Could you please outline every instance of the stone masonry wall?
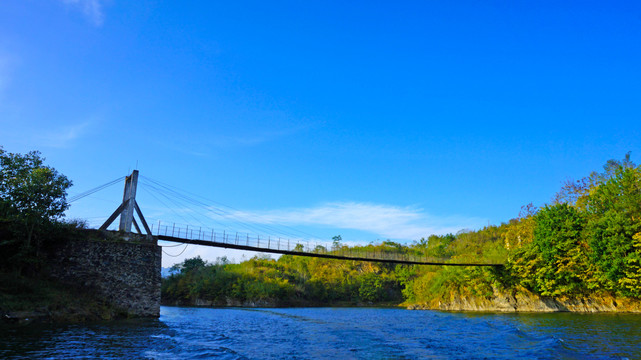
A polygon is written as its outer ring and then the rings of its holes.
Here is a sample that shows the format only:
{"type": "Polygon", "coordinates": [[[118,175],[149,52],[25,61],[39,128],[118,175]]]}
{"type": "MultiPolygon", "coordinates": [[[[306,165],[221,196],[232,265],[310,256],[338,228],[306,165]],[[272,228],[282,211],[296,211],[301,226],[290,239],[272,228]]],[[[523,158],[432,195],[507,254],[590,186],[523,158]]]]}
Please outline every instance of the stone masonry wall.
{"type": "Polygon", "coordinates": [[[61,282],[93,293],[97,297],[135,317],[159,317],[161,289],[161,250],[156,241],[132,235],[128,240],[113,233],[104,233],[94,232],[88,234],[87,238],[69,240],[59,246],[51,255],[51,276],[61,282]]]}

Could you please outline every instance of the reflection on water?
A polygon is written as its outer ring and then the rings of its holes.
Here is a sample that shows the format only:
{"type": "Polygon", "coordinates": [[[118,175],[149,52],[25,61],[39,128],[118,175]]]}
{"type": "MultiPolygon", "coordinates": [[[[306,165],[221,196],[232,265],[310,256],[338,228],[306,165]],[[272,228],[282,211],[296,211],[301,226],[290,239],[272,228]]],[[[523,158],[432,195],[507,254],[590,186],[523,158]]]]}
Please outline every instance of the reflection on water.
{"type": "Polygon", "coordinates": [[[641,359],[641,315],[625,314],[493,314],[447,313],[428,311],[410,311],[398,309],[354,308],[232,309],[210,309],[162,307],[160,320],[133,320],[77,325],[2,327],[0,331],[0,358],[103,358],[197,359],[214,357],[233,359],[322,358],[373,359],[391,358],[466,359],[500,358],[559,359],[641,359]]]}
{"type": "Polygon", "coordinates": [[[171,329],[163,323],[157,320],[125,320],[121,321],[87,324],[78,324],[54,326],[42,325],[32,325],[16,327],[5,327],[0,330],[2,336],[0,342],[0,358],[5,358],[13,356],[27,356],[31,358],[91,358],[95,357],[112,358],[125,358],[143,354],[149,349],[156,349],[162,351],[171,350],[171,329]]]}

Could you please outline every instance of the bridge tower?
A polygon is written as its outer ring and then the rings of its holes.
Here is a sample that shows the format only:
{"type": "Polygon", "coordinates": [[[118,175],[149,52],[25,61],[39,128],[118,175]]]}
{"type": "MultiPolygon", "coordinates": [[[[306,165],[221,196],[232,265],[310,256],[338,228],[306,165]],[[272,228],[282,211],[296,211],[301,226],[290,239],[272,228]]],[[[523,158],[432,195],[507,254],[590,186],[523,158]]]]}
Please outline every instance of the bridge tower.
{"type": "Polygon", "coordinates": [[[147,237],[153,237],[152,233],[135,199],[136,195],[139,170],[134,170],[131,175],[126,177],[122,203],[120,205],[99,229],[104,231],[120,215],[120,221],[118,230],[127,233],[131,233],[132,224],[138,233],[142,234],[141,230],[134,216],[134,212],[136,213],[145,230],[147,237]]]}

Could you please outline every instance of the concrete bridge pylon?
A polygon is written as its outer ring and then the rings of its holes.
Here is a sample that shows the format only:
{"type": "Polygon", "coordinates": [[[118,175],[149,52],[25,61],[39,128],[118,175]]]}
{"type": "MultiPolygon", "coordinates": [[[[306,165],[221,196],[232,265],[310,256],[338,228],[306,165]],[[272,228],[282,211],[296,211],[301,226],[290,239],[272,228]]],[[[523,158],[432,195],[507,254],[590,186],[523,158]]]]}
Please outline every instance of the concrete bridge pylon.
{"type": "Polygon", "coordinates": [[[132,174],[126,177],[123,195],[123,200],[120,205],[105,222],[99,229],[102,230],[106,230],[119,215],[120,217],[119,227],[118,230],[127,233],[132,233],[132,224],[134,227],[138,234],[143,234],[134,216],[134,212],[136,213],[148,237],[153,237],[152,233],[135,199],[136,195],[139,172],[138,170],[133,170],[132,174]]]}

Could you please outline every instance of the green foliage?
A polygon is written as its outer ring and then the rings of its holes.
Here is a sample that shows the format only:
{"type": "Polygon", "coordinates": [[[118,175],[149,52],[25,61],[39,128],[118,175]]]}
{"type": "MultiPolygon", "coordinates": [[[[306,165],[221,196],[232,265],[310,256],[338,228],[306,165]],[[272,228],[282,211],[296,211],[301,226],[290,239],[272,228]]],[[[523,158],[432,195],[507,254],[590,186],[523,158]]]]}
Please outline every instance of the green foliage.
{"type": "Polygon", "coordinates": [[[72,183],[63,175],[58,173],[54,168],[44,165],[44,161],[39,152],[33,151],[23,155],[5,152],[0,146],[0,236],[0,247],[7,261],[1,265],[6,268],[16,268],[20,270],[24,267],[38,262],[43,241],[52,230],[68,206],[66,199],[66,192],[72,183]]]}
{"type": "Polygon", "coordinates": [[[641,168],[634,166],[628,153],[622,161],[612,160],[607,162],[602,173],[593,173],[588,177],[573,183],[567,182],[557,196],[556,204],[545,208],[532,218],[534,226],[533,241],[525,243],[512,251],[508,268],[510,272],[509,276],[518,283],[542,295],[554,296],[579,294],[591,291],[607,291],[620,296],[641,297],[639,267],[641,256],[638,237],[641,232],[641,168]]]}
{"type": "Polygon", "coordinates": [[[68,207],[66,200],[66,191],[71,185],[71,181],[51,167],[44,165],[44,160],[36,150],[24,155],[20,154],[8,153],[0,147],[0,200],[3,204],[3,211],[12,211],[10,215],[16,216],[29,223],[56,219],[60,218],[68,207]]]}
{"type": "Polygon", "coordinates": [[[543,208],[535,217],[534,239],[519,250],[511,268],[523,280],[521,284],[545,296],[553,296],[577,294],[583,291],[585,286],[580,276],[587,270],[585,245],[581,241],[581,234],[585,222],[580,213],[574,208],[566,204],[559,204],[543,208]]]}
{"type": "Polygon", "coordinates": [[[414,291],[413,284],[419,272],[419,265],[397,265],[395,269],[395,276],[400,285],[403,289],[401,291],[404,299],[409,302],[414,302],[416,299],[416,295],[414,291]]]}
{"type": "MultiPolygon", "coordinates": [[[[199,259],[189,259],[173,268],[180,272],[163,280],[163,300],[169,303],[195,304],[197,299],[219,305],[264,302],[283,306],[292,305],[372,304],[408,302],[420,302],[446,295],[451,289],[481,296],[490,296],[496,278],[490,271],[476,268],[451,268],[435,266],[399,265],[354,261],[345,261],[284,255],[277,260],[253,258],[240,264],[220,263],[208,264],[199,259]]],[[[500,227],[488,227],[476,232],[462,232],[456,235],[433,236],[408,246],[390,241],[375,245],[348,247],[335,243],[331,250],[337,253],[348,252],[355,256],[368,253],[408,254],[422,256],[448,255],[454,261],[504,261],[507,253],[501,245],[504,230],[500,227]]],[[[326,252],[324,248],[316,250],[326,252]]]]}
{"type": "Polygon", "coordinates": [[[624,276],[617,280],[621,290],[620,290],[623,294],[634,297],[641,298],[641,233],[638,233],[633,236],[633,243],[634,251],[627,255],[624,260],[624,276]]]}
{"type": "Polygon", "coordinates": [[[171,271],[174,272],[183,272],[189,273],[200,270],[206,266],[206,262],[199,256],[195,257],[196,258],[187,259],[182,263],[172,266],[171,271]]]}
{"type": "Polygon", "coordinates": [[[332,250],[335,251],[340,249],[341,247],[341,245],[342,237],[339,235],[332,237],[332,250]]]}
{"type": "Polygon", "coordinates": [[[368,273],[361,277],[360,281],[359,294],[359,298],[364,301],[372,303],[380,301],[384,298],[385,290],[383,287],[383,284],[379,275],[375,273],[368,273]]]}
{"type": "Polygon", "coordinates": [[[553,204],[538,209],[530,204],[524,207],[518,217],[498,226],[490,226],[474,231],[461,231],[456,234],[432,235],[408,246],[390,241],[364,246],[346,247],[339,236],[334,236],[331,250],[318,246],[314,251],[320,253],[348,253],[354,256],[364,256],[368,253],[402,254],[445,259],[455,262],[504,262],[506,267],[496,268],[394,265],[289,256],[283,256],[278,260],[255,258],[240,264],[219,263],[207,264],[198,259],[191,259],[176,267],[181,272],[163,281],[163,298],[192,304],[195,299],[208,300],[218,304],[263,300],[280,305],[316,305],[400,302],[433,304],[459,296],[492,297],[497,289],[512,292],[521,287],[544,296],[578,296],[595,291],[606,291],[622,296],[641,298],[641,168],[634,166],[628,153],[622,161],[609,160],[601,173],[595,172],[577,182],[567,182],[557,195],[553,204]]]}
{"type": "Polygon", "coordinates": [[[605,182],[591,190],[587,202],[588,230],[587,235],[591,251],[590,258],[594,266],[594,277],[593,281],[598,287],[627,296],[639,296],[641,289],[633,286],[638,255],[638,250],[635,246],[636,240],[634,236],[641,232],[641,169],[633,167],[628,163],[619,165],[613,169],[611,162],[608,169],[610,174],[605,182]]]}
{"type": "Polygon", "coordinates": [[[188,259],[174,267],[178,272],[163,280],[162,293],[164,301],[171,303],[194,304],[198,300],[207,301],[217,305],[252,303],[263,303],[283,306],[292,305],[316,305],[400,302],[402,298],[401,289],[392,269],[367,262],[345,261],[284,255],[277,260],[255,257],[239,264],[218,262],[211,264],[204,262],[199,258],[188,259]]]}
{"type": "Polygon", "coordinates": [[[426,255],[431,257],[449,259],[453,254],[453,250],[450,246],[455,239],[455,236],[451,234],[448,234],[443,236],[433,235],[429,236],[428,238],[426,255]]]}

